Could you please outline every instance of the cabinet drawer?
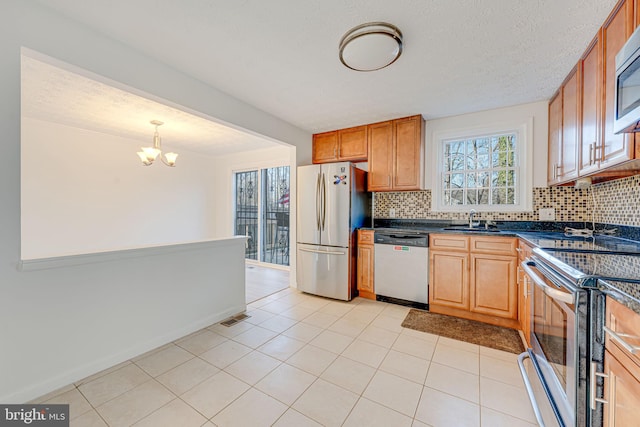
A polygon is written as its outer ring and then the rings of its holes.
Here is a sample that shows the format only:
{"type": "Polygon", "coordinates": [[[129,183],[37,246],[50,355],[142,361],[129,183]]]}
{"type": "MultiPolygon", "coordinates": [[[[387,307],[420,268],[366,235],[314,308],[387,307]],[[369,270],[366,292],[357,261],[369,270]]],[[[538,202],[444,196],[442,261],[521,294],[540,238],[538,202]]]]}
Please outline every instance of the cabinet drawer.
{"type": "Polygon", "coordinates": [[[431,250],[436,250],[440,249],[450,251],[469,251],[469,237],[456,235],[440,234],[431,234],[430,239],[429,246],[431,250]]]}
{"type": "Polygon", "coordinates": [[[609,297],[607,297],[606,304],[606,326],[619,336],[625,342],[631,346],[637,348],[634,354],[629,351],[619,342],[608,333],[605,334],[606,337],[605,346],[613,355],[623,354],[633,361],[637,368],[640,369],[640,315],[609,297]]]}
{"type": "Polygon", "coordinates": [[[358,244],[361,245],[373,245],[374,243],[374,231],[372,230],[358,230],[357,234],[358,238],[358,244]]]}
{"type": "Polygon", "coordinates": [[[517,238],[485,236],[475,236],[471,238],[471,252],[504,255],[509,255],[513,256],[517,255],[518,240],[517,238]]]}

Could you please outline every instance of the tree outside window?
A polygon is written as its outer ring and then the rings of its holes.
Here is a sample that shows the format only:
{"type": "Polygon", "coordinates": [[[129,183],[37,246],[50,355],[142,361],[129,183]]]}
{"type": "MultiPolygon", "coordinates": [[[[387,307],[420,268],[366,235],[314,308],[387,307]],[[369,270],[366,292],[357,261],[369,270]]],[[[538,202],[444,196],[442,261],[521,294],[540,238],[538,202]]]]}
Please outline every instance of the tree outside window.
{"type": "Polygon", "coordinates": [[[443,160],[442,188],[444,205],[514,205],[518,203],[518,169],[516,160],[517,146],[517,138],[515,133],[504,134],[469,138],[461,140],[444,141],[443,160]]]}

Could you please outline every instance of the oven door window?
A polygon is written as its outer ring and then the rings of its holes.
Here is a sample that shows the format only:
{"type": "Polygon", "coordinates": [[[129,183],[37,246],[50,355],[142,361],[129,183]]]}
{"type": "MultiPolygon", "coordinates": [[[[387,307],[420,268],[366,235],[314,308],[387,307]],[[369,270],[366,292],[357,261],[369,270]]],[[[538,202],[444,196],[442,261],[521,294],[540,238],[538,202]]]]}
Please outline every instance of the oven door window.
{"type": "MultiPolygon", "coordinates": [[[[574,367],[573,354],[575,349],[574,336],[575,323],[574,306],[547,295],[541,286],[533,286],[534,294],[534,307],[533,334],[548,364],[554,371],[562,389],[566,391],[573,387],[568,387],[567,381],[572,381],[574,367]]],[[[548,286],[556,286],[548,282],[548,286]]]]}
{"type": "Polygon", "coordinates": [[[540,346],[547,361],[553,369],[561,383],[562,388],[566,390],[567,370],[567,324],[568,316],[557,302],[544,294],[540,288],[536,287],[534,293],[541,303],[534,305],[540,309],[540,313],[534,317],[534,334],[540,346]]]}

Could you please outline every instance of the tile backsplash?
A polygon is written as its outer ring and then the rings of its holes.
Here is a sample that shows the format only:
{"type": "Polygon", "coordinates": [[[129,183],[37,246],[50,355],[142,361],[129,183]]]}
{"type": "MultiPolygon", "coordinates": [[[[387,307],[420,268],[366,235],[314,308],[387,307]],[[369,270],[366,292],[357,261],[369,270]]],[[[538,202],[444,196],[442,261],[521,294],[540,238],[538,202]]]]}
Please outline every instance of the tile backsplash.
{"type": "MultiPolygon", "coordinates": [[[[592,221],[592,211],[595,222],[619,225],[640,226],[640,174],[632,177],[595,185],[588,189],[577,190],[572,187],[542,187],[533,189],[533,211],[521,213],[487,212],[478,213],[476,217],[483,220],[528,221],[539,221],[538,211],[542,208],[554,208],[556,221],[571,222],[592,221]],[[597,207],[593,211],[593,198],[595,198],[597,207]]],[[[395,209],[394,219],[456,219],[463,220],[468,218],[468,213],[438,212],[431,212],[431,190],[423,191],[395,192],[375,192],[374,212],[375,218],[391,218],[389,209],[395,209]]]]}
{"type": "MultiPolygon", "coordinates": [[[[595,222],[619,225],[636,226],[640,226],[640,175],[635,175],[628,178],[603,183],[593,186],[596,206],[595,222]]],[[[593,206],[593,201],[589,201],[589,206],[593,206]]]]}

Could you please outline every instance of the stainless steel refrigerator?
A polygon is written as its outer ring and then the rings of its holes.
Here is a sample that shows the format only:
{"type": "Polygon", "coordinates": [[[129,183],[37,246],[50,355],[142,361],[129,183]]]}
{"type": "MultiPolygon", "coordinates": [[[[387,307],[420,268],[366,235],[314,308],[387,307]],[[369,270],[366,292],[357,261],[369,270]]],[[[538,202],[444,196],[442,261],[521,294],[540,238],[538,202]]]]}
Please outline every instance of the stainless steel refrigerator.
{"type": "Polygon", "coordinates": [[[298,289],[308,293],[343,300],[351,300],[356,294],[356,265],[355,230],[360,227],[371,226],[371,196],[366,190],[366,172],[347,162],[302,166],[297,169],[297,263],[296,276],[298,289]]]}

